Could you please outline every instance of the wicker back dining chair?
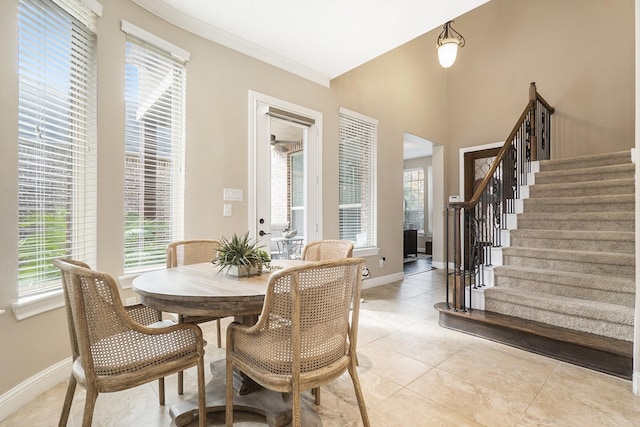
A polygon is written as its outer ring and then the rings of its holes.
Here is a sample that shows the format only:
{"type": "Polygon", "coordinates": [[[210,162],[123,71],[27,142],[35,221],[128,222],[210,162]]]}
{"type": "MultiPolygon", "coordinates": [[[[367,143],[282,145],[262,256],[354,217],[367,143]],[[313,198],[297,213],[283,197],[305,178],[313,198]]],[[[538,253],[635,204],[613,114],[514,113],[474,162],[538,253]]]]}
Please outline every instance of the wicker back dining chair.
{"type": "Polygon", "coordinates": [[[339,259],[348,258],[352,256],[354,244],[345,240],[320,240],[318,241],[310,242],[303,248],[302,255],[302,260],[319,261],[339,259]]]}
{"type": "MultiPolygon", "coordinates": [[[[302,254],[302,260],[315,261],[322,261],[349,258],[352,257],[354,244],[345,240],[321,240],[308,243],[303,249],[302,254]]],[[[320,388],[315,388],[311,390],[315,398],[316,405],[320,405],[321,401],[321,393],[320,388]]],[[[356,357],[356,364],[357,362],[357,355],[356,357]]]]}
{"type": "MultiPolygon", "coordinates": [[[[216,256],[220,246],[219,242],[215,240],[200,239],[198,240],[187,240],[172,242],[167,247],[167,262],[166,267],[169,268],[212,261],[216,256]]],[[[198,316],[189,316],[177,313],[178,319],[178,323],[188,323],[197,324],[210,321],[216,321],[217,337],[217,347],[221,349],[221,331],[220,318],[216,317],[198,316]]],[[[178,394],[183,394],[183,372],[178,372],[178,394]]]]}
{"type": "Polygon", "coordinates": [[[351,377],[363,424],[369,427],[369,421],[354,359],[362,280],[361,272],[364,261],[358,257],[339,260],[314,262],[277,271],[270,278],[262,312],[257,323],[249,327],[234,322],[227,328],[226,369],[226,425],[230,427],[233,422],[233,369],[237,369],[265,388],[279,392],[293,393],[293,426],[301,426],[300,395],[302,391],[319,387],[333,381],[348,371],[351,377]]]}
{"type": "MultiPolygon", "coordinates": [[[[84,263],[71,260],[56,259],[52,262],[61,270],[72,352],[73,364],[59,425],[64,427],[67,423],[77,383],[85,387],[86,395],[82,427],[91,427],[94,407],[99,393],[125,390],[166,376],[197,365],[200,426],[205,426],[206,416],[204,381],[204,354],[202,332],[196,325],[177,325],[154,328],[145,326],[133,320],[122,304],[115,280],[107,274],[92,270],[84,263]]],[[[145,312],[139,306],[131,311],[145,312]]],[[[159,399],[164,404],[163,394],[159,399]]]]}

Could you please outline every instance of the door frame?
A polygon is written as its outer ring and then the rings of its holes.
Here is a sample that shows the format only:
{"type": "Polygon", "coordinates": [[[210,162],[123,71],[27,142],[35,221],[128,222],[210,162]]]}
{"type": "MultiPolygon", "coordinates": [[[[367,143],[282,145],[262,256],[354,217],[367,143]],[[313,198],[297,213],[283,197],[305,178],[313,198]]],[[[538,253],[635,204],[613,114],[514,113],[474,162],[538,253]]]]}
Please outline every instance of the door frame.
{"type": "Polygon", "coordinates": [[[305,162],[305,172],[306,194],[305,201],[306,231],[305,240],[308,242],[321,239],[322,233],[322,181],[321,177],[322,165],[322,113],[317,111],[282,100],[274,97],[250,90],[248,100],[248,163],[248,229],[251,236],[258,237],[258,198],[257,149],[259,142],[269,141],[270,135],[258,135],[258,128],[259,115],[265,114],[264,105],[284,110],[313,119],[314,123],[306,131],[305,162]]]}

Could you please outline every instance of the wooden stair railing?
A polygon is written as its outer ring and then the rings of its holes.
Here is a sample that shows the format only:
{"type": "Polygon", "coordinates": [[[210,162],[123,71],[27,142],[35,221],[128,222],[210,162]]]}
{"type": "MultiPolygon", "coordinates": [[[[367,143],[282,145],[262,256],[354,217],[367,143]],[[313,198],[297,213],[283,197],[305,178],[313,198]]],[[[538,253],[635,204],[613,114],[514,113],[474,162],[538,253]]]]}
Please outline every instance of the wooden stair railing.
{"type": "Polygon", "coordinates": [[[520,198],[520,187],[527,184],[527,175],[531,170],[531,161],[550,159],[551,131],[551,116],[555,110],[537,92],[535,82],[531,82],[529,90],[529,101],[514,127],[470,200],[462,202],[451,202],[446,205],[446,275],[447,279],[446,308],[465,311],[472,307],[471,288],[484,287],[484,269],[491,264],[491,248],[501,246],[501,230],[506,229],[507,214],[515,213],[515,200],[520,198]],[[449,268],[451,252],[453,252],[453,269],[449,268]]]}

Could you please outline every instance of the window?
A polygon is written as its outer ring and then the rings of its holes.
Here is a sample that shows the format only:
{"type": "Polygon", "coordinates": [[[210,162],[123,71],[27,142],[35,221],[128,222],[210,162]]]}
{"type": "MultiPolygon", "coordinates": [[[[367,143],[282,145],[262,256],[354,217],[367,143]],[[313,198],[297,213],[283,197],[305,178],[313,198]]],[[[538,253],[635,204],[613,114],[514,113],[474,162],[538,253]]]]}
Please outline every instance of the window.
{"type": "Polygon", "coordinates": [[[297,230],[299,235],[305,235],[304,220],[305,191],[304,174],[304,155],[303,150],[290,155],[290,189],[291,211],[291,228],[297,230]]]}
{"type": "Polygon", "coordinates": [[[25,297],[61,287],[59,270],[52,265],[51,260],[58,257],[71,257],[95,266],[96,244],[96,50],[95,20],[100,12],[98,3],[92,3],[93,11],[78,1],[20,0],[18,11],[18,78],[19,82],[18,109],[18,235],[18,296],[25,297]]]}
{"type": "Polygon", "coordinates": [[[376,212],[376,155],[377,121],[357,113],[341,108],[339,119],[339,232],[340,238],[353,242],[356,247],[375,247],[377,243],[376,212]]]}
{"type": "Polygon", "coordinates": [[[415,229],[420,233],[424,233],[425,215],[425,174],[423,168],[416,168],[404,170],[404,221],[405,229],[415,229]]]}
{"type": "Polygon", "coordinates": [[[134,273],[166,265],[166,247],[172,241],[181,239],[183,234],[183,174],[185,82],[186,72],[185,63],[165,51],[154,47],[128,33],[126,45],[125,90],[125,227],[124,267],[125,273],[134,273]]]}

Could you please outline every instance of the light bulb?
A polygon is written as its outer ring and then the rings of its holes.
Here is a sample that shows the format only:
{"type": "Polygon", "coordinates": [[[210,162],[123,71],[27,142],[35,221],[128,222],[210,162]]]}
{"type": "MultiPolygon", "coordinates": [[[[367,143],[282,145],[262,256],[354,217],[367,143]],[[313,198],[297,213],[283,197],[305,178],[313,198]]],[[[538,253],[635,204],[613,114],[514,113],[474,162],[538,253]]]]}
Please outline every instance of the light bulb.
{"type": "Polygon", "coordinates": [[[444,68],[448,68],[452,66],[456,60],[459,41],[456,39],[451,38],[442,40],[442,44],[438,48],[438,57],[440,65],[444,68]]]}

